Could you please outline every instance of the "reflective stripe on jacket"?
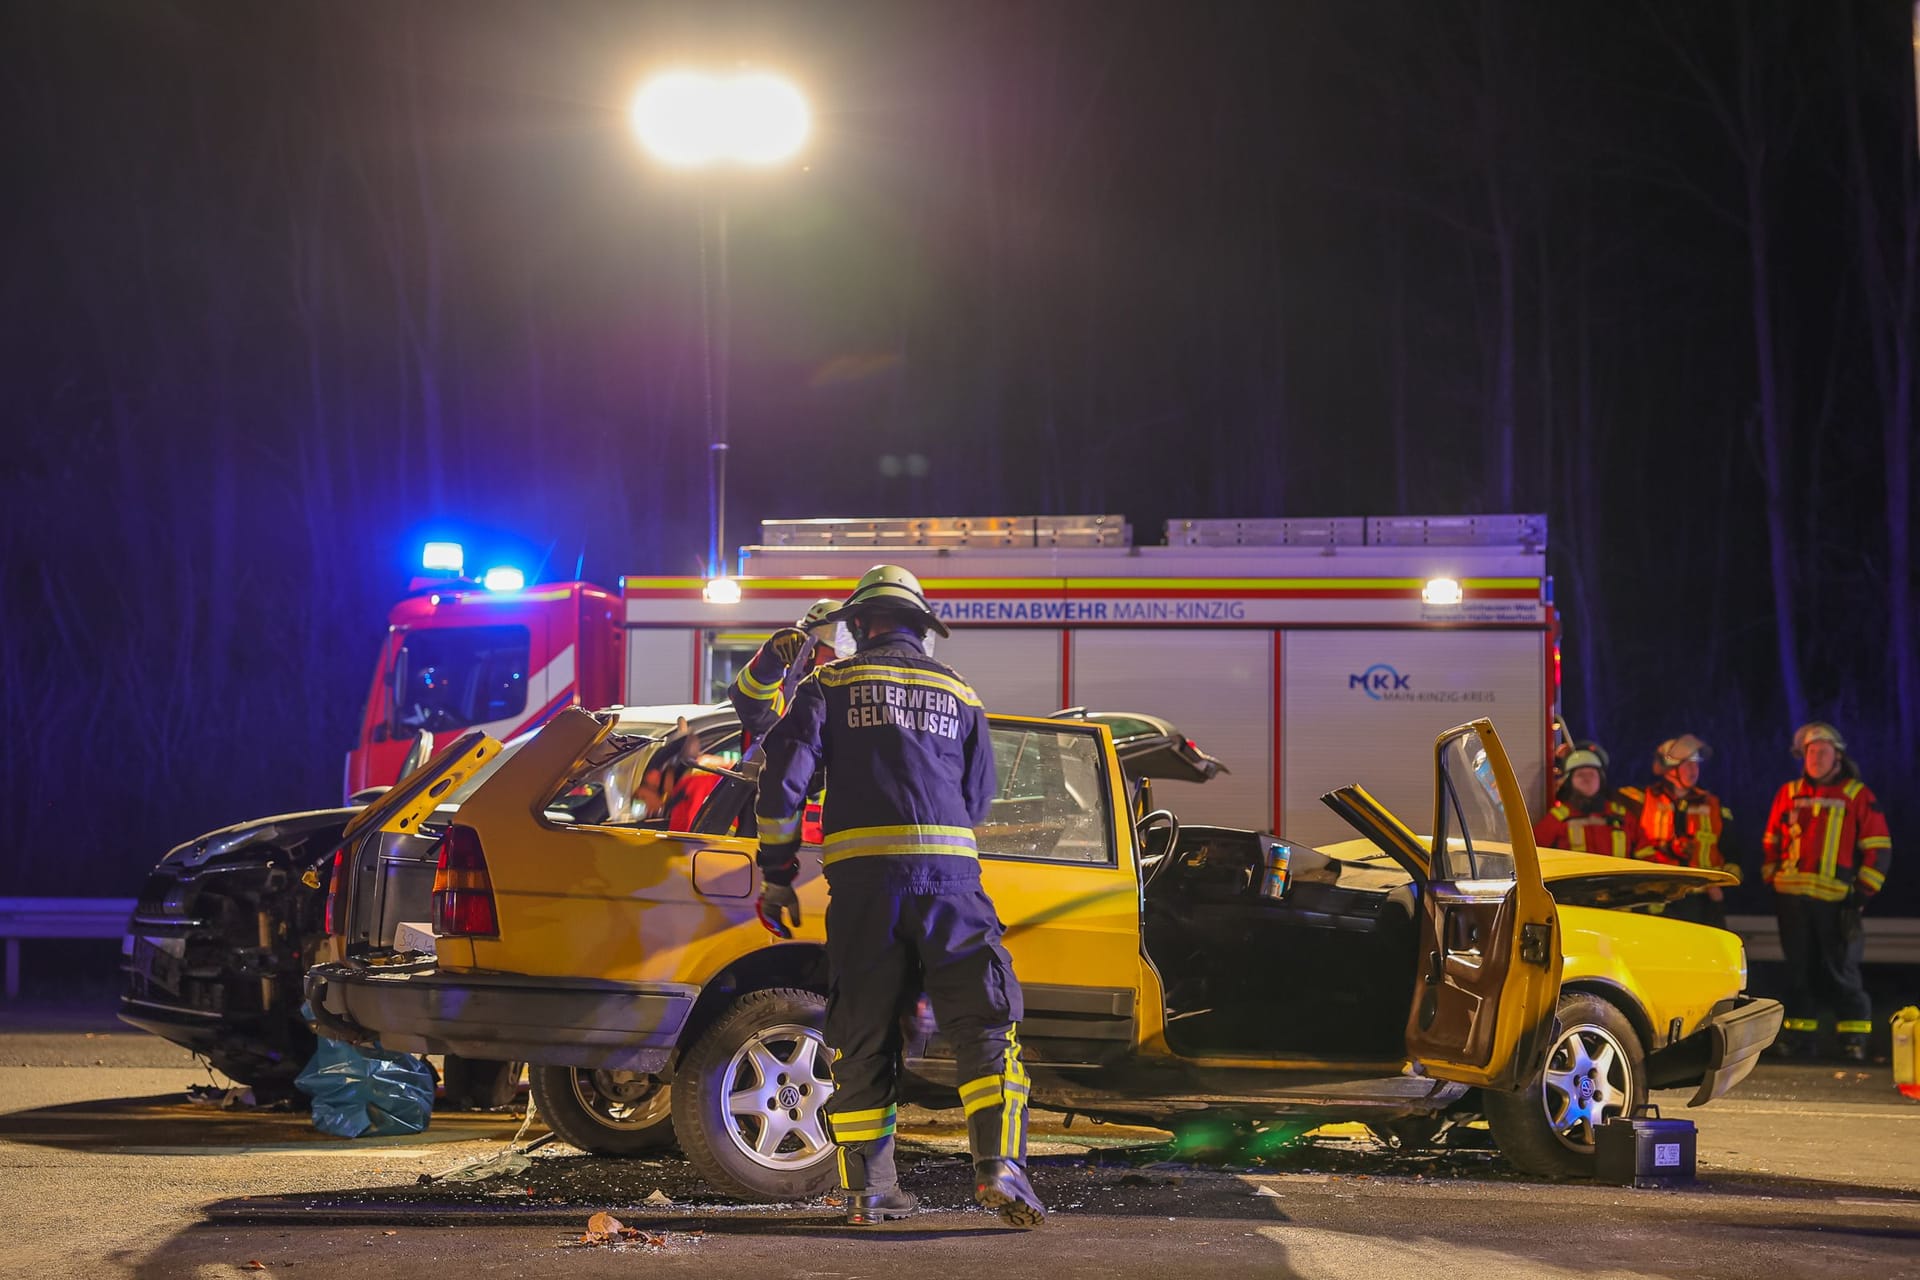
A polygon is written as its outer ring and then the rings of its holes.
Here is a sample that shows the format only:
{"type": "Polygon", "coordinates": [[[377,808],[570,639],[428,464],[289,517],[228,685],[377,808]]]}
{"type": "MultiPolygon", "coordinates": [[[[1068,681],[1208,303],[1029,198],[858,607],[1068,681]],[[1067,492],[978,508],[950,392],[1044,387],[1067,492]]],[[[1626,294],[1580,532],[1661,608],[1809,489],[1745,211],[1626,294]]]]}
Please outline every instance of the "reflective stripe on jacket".
{"type": "Polygon", "coordinates": [[[1630,857],[1639,843],[1633,811],[1624,801],[1609,795],[1592,810],[1579,810],[1566,800],[1557,800],[1534,826],[1535,845],[1617,857],[1630,857]]]}
{"type": "Polygon", "coordinates": [[[825,770],[824,861],[830,882],[879,880],[906,887],[978,882],[973,826],[984,819],[996,787],[992,746],[980,699],[955,672],[925,655],[919,638],[909,631],[871,638],[855,656],[826,664],[801,681],[790,705],[767,735],[757,805],[762,873],[773,883],[789,882],[796,870],[805,792],[818,771],[825,770]]]}
{"type": "Polygon", "coordinates": [[[760,647],[727,689],[727,698],[742,722],[746,744],[762,739],[784,712],[805,670],[810,664],[813,641],[804,646],[790,667],[782,661],[770,638],[760,647]]]}
{"type": "Polygon", "coordinates": [[[1803,777],[1783,785],[1775,796],[1763,839],[1764,857],[1761,877],[1778,892],[1831,901],[1844,900],[1855,885],[1868,897],[1884,886],[1891,859],[1891,842],[1886,821],[1871,790],[1854,778],[1820,785],[1803,777]]]}
{"type": "Polygon", "coordinates": [[[1741,873],[1738,862],[1727,863],[1724,852],[1725,828],[1732,815],[1714,794],[1697,787],[1679,795],[1664,781],[1656,781],[1644,790],[1637,818],[1641,838],[1634,857],[1665,864],[1724,870],[1738,877],[1741,873]]]}

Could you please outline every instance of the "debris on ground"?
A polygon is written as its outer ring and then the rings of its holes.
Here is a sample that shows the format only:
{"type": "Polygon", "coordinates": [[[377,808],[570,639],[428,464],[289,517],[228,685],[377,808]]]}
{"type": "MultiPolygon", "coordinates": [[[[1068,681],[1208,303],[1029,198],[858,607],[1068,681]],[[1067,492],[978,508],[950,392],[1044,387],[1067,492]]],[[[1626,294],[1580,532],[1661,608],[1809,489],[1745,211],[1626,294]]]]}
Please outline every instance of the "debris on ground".
{"type": "Polygon", "coordinates": [[[661,1190],[657,1188],[645,1199],[644,1204],[657,1207],[673,1205],[674,1201],[661,1190]]]}
{"type": "Polygon", "coordinates": [[[455,1165],[437,1174],[420,1174],[416,1182],[421,1185],[443,1182],[466,1183],[485,1181],[492,1178],[525,1171],[532,1166],[531,1152],[556,1140],[556,1135],[550,1132],[522,1145],[521,1141],[535,1118],[535,1105],[529,1097],[521,1125],[503,1150],[490,1156],[477,1157],[455,1165]]]}
{"type": "Polygon", "coordinates": [[[597,1211],[588,1218],[585,1232],[574,1241],[569,1243],[569,1247],[592,1247],[639,1248],[649,1252],[663,1251],[678,1240],[696,1242],[704,1236],[703,1231],[679,1232],[652,1232],[628,1226],[606,1211],[597,1211]]]}
{"type": "Polygon", "coordinates": [[[252,1087],[237,1085],[225,1087],[214,1084],[192,1084],[186,1088],[186,1101],[192,1105],[225,1109],[253,1109],[259,1105],[252,1087]]]}

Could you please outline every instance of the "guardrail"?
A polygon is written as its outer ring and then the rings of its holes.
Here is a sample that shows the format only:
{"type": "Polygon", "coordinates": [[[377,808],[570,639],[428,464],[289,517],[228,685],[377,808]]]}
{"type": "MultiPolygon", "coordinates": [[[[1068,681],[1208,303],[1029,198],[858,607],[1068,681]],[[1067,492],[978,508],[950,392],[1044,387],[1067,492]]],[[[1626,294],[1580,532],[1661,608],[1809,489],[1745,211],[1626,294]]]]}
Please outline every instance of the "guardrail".
{"type": "Polygon", "coordinates": [[[4,976],[5,999],[12,1000],[19,996],[20,940],[30,938],[75,939],[122,938],[135,905],[135,899],[71,898],[0,898],[0,939],[4,940],[5,967],[4,976]]]}
{"type": "MultiPolygon", "coordinates": [[[[1920,964],[1920,917],[1877,917],[1868,913],[1863,920],[1865,935],[1865,961],[1869,963],[1894,964],[1920,964]]],[[[1783,961],[1776,919],[1769,915],[1732,915],[1727,918],[1727,927],[1742,938],[1749,961],[1783,961]]]]}

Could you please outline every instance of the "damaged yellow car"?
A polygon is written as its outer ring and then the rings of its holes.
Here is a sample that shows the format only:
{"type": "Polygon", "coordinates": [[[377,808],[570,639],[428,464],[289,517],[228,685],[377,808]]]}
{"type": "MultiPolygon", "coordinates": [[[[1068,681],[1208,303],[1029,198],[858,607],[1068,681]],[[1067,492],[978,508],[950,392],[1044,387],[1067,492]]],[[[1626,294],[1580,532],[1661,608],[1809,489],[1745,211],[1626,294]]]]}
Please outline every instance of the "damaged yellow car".
{"type": "MultiPolygon", "coordinates": [[[[1255,1130],[1359,1119],[1405,1143],[1430,1138],[1445,1122],[1484,1114],[1501,1149],[1520,1167],[1550,1176],[1589,1172],[1596,1126],[1641,1104],[1649,1088],[1688,1086],[1702,1104],[1737,1084],[1780,1028],[1780,1005],[1746,996],[1743,947],[1731,932],[1612,908],[1665,900],[1726,879],[1722,874],[1535,849],[1523,797],[1492,723],[1480,719],[1436,742],[1433,837],[1421,839],[1356,785],[1325,796],[1362,838],[1315,850],[1264,833],[1180,824],[1122,764],[1108,722],[990,716],[1000,789],[977,836],[986,886],[997,904],[1027,1000],[1022,1030],[1035,1107],[1178,1129],[1201,1117],[1255,1130]]],[[[468,798],[439,835],[431,953],[366,947],[310,970],[306,990],[324,1031],[395,1048],[530,1062],[540,1112],[564,1139],[591,1152],[635,1153],[675,1142],[718,1192],[760,1201],[810,1197],[832,1184],[836,1165],[818,1113],[833,1086],[820,1033],[827,982],[821,929],[827,887],[812,857],[798,885],[807,927],[778,944],[757,924],[751,776],[728,770],[688,832],[566,821],[550,805],[651,743],[624,741],[613,717],[566,710],[468,798]]],[[[391,830],[431,829],[435,800],[494,750],[473,734],[404,784],[415,799],[384,818],[391,830]]],[[[906,1010],[907,1101],[954,1106],[951,1054],[928,1019],[906,1010]]],[[[362,876],[339,878],[349,899],[362,876]]]]}

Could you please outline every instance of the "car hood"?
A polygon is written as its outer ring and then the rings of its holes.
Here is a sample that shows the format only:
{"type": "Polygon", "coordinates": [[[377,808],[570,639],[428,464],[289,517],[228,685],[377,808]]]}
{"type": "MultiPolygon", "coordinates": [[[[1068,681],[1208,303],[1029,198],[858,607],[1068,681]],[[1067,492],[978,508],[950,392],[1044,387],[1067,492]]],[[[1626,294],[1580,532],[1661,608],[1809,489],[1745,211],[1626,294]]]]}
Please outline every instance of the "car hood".
{"type": "MultiPolygon", "coordinates": [[[[1669,902],[1710,886],[1731,887],[1739,880],[1726,871],[1669,865],[1542,847],[1537,849],[1542,877],[1559,905],[1611,908],[1669,902]]],[[[1370,839],[1358,838],[1318,848],[1325,855],[1341,862],[1379,862],[1387,857],[1370,839]]],[[[1474,847],[1484,852],[1511,856],[1510,844],[1478,841],[1474,847]]]]}
{"type": "Polygon", "coordinates": [[[300,837],[328,827],[342,827],[361,811],[362,805],[282,814],[253,819],[211,832],[176,846],[165,855],[161,864],[192,868],[254,844],[275,844],[292,837],[300,837]]]}

